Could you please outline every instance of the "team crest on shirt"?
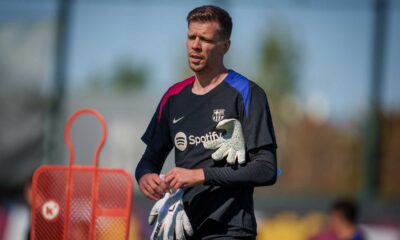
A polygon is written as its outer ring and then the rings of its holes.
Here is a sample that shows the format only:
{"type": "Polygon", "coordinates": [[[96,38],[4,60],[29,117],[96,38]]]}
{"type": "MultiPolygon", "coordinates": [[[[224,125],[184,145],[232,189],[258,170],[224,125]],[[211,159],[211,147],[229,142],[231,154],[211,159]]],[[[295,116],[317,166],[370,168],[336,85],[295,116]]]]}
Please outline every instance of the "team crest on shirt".
{"type": "Polygon", "coordinates": [[[224,115],[225,109],[214,109],[213,112],[212,118],[214,122],[218,122],[224,119],[224,115]]]}

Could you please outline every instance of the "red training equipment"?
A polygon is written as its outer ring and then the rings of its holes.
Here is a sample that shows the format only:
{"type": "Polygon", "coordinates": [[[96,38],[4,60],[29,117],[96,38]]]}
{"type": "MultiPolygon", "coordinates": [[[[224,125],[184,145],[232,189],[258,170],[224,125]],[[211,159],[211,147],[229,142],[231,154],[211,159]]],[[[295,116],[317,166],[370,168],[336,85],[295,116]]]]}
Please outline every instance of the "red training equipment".
{"type": "Polygon", "coordinates": [[[65,129],[65,140],[70,153],[69,166],[43,165],[35,171],[32,184],[31,235],[31,240],[78,240],[111,239],[115,240],[122,239],[127,240],[129,233],[133,183],[131,175],[123,169],[102,168],[98,167],[99,161],[99,154],[105,142],[107,132],[105,120],[102,115],[93,109],[81,109],[73,114],[68,120],[65,129]],[[70,137],[70,129],[73,121],[82,114],[93,114],[101,124],[103,134],[100,142],[97,146],[92,166],[74,165],[75,155],[73,146],[70,137]]]}

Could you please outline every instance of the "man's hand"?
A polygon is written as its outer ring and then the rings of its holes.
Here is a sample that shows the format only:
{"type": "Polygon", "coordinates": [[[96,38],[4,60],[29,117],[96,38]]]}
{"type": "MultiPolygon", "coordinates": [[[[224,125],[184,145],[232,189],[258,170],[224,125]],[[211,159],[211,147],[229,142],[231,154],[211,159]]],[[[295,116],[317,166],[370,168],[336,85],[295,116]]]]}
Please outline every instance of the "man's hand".
{"type": "Polygon", "coordinates": [[[204,183],[205,178],[203,169],[187,169],[183,168],[175,167],[165,174],[165,181],[172,189],[176,190],[182,187],[187,188],[185,187],[190,187],[196,185],[204,183]]]}
{"type": "Polygon", "coordinates": [[[148,198],[152,200],[158,200],[162,198],[169,189],[169,187],[163,179],[161,179],[159,175],[154,173],[149,173],[142,176],[139,181],[139,187],[143,194],[148,198]]]}

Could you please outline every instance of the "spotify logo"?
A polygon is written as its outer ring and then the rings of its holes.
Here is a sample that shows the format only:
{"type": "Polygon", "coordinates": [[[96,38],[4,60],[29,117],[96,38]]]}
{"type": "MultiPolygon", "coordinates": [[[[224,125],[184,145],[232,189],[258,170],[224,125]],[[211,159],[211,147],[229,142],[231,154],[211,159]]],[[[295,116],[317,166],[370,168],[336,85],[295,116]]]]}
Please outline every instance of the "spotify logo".
{"type": "Polygon", "coordinates": [[[187,138],[185,134],[186,133],[180,132],[178,132],[175,136],[174,142],[175,140],[175,146],[178,150],[183,151],[186,149],[187,145],[187,138]]]}

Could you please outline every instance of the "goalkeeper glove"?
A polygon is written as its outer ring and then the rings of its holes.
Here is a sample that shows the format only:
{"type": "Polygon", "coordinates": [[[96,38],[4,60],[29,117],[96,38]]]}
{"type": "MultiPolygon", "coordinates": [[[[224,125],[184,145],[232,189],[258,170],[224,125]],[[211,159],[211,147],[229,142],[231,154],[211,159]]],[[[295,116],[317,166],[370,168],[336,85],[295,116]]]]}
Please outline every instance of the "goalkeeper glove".
{"type": "Polygon", "coordinates": [[[214,140],[202,142],[205,149],[219,149],[210,156],[216,161],[221,160],[227,156],[226,160],[230,164],[235,164],[237,157],[239,165],[245,162],[245,143],[242,130],[241,124],[239,120],[235,119],[226,119],[221,121],[217,124],[216,129],[222,129],[226,130],[226,134],[223,136],[214,140]]]}
{"type": "Polygon", "coordinates": [[[189,220],[184,209],[182,199],[183,193],[183,189],[179,189],[174,193],[166,193],[164,197],[155,203],[150,213],[148,221],[151,226],[156,222],[155,227],[153,231],[150,240],[171,240],[175,239],[180,240],[185,240],[185,231],[188,236],[193,235],[193,230],[189,220]]]}

